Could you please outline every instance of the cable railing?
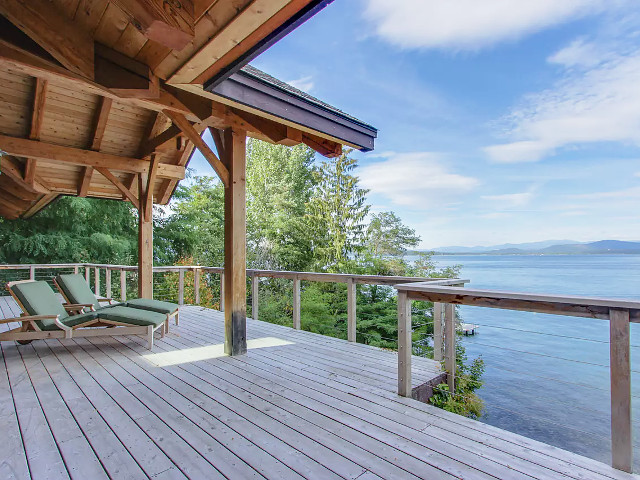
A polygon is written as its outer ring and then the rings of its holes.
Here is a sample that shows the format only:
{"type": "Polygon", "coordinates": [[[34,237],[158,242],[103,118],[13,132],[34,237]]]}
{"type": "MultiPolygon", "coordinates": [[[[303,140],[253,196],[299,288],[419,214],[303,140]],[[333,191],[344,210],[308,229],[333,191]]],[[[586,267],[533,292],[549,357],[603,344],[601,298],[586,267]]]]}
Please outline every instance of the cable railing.
{"type": "MultiPolygon", "coordinates": [[[[463,305],[605,320],[609,325],[609,365],[596,361],[588,361],[540,352],[529,351],[514,347],[474,341],[475,345],[508,351],[511,356],[516,355],[541,357],[554,362],[565,362],[608,371],[610,382],[610,409],[611,429],[609,438],[581,430],[578,426],[556,425],[565,429],[573,429],[577,434],[586,435],[606,441],[610,439],[612,464],[615,468],[630,472],[633,466],[632,404],[631,381],[632,371],[630,357],[632,345],[630,341],[630,323],[640,323],[640,302],[624,300],[561,296],[479,290],[418,282],[396,285],[398,297],[398,394],[405,396],[411,396],[411,359],[414,348],[412,342],[411,301],[430,301],[434,303],[434,358],[443,358],[447,374],[448,394],[459,395],[456,391],[456,330],[455,305],[463,305]]],[[[493,405],[511,415],[527,415],[504,407],[493,405]]],[[[556,423],[550,418],[536,418],[536,422],[556,423]]],[[[592,387],[567,380],[578,388],[592,387]]],[[[496,365],[491,368],[510,370],[504,366],[496,365]]],[[[599,344],[604,342],[595,338],[594,343],[599,344]]],[[[530,332],[542,335],[546,332],[530,332]]],[[[530,372],[517,372],[530,375],[530,372]]],[[[565,404],[566,408],[575,407],[565,404]]]]}

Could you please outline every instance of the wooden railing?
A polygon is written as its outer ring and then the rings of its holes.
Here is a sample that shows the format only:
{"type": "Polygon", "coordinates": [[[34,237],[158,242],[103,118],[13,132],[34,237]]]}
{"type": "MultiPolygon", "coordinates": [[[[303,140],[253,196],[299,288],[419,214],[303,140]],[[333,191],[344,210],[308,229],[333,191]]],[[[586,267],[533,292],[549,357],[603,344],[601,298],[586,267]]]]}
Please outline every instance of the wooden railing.
{"type": "Polygon", "coordinates": [[[438,338],[437,329],[444,329],[445,357],[445,366],[450,391],[454,392],[456,367],[455,354],[456,327],[454,305],[466,305],[560,315],[601,319],[609,322],[610,340],[611,425],[612,466],[631,473],[632,463],[631,368],[630,363],[630,322],[640,322],[640,302],[615,299],[607,299],[480,290],[420,282],[395,285],[398,291],[398,393],[408,397],[411,393],[411,300],[434,302],[434,312],[445,312],[443,327],[440,313],[434,313],[434,338],[438,338]]]}
{"type": "MultiPolygon", "coordinates": [[[[293,281],[293,328],[301,329],[301,281],[333,283],[342,283],[347,285],[347,340],[355,343],[357,326],[356,285],[382,285],[391,286],[407,283],[423,282],[433,285],[455,285],[462,286],[470,281],[457,278],[435,278],[345,274],[247,269],[247,276],[251,281],[252,318],[259,319],[259,278],[287,279],[293,281]]],[[[97,296],[112,297],[112,275],[116,272],[119,276],[120,295],[115,297],[123,301],[127,299],[127,275],[138,270],[138,266],[86,263],[65,264],[0,265],[0,270],[16,270],[29,271],[29,278],[36,279],[38,271],[65,270],[80,274],[83,270],[88,284],[93,276],[94,292],[97,296]],[[104,269],[105,287],[101,286],[101,273],[104,269]]],[[[200,304],[200,287],[202,273],[218,274],[220,278],[220,310],[224,312],[224,268],[205,266],[164,266],[152,268],[154,273],[178,272],[178,284],[177,301],[181,306],[185,302],[185,272],[194,272],[194,304],[200,304]]],[[[441,343],[441,337],[434,342],[441,343]]]]}

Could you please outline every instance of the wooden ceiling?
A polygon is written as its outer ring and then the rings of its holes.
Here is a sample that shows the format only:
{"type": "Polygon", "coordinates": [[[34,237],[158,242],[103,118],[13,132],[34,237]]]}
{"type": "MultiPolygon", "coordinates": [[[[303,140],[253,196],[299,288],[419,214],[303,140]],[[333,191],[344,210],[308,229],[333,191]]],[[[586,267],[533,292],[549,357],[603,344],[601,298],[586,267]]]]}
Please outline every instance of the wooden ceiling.
{"type": "Polygon", "coordinates": [[[342,146],[322,133],[304,132],[278,122],[199,94],[204,83],[226,71],[278,29],[316,1],[303,0],[0,0],[0,216],[11,219],[33,215],[61,194],[126,200],[136,204],[167,203],[183,173],[194,148],[198,148],[226,184],[228,172],[218,157],[199,137],[207,127],[217,139],[221,129],[232,127],[246,131],[248,135],[276,143],[291,145],[304,142],[326,155],[338,155],[342,146]],[[138,194],[141,183],[152,182],[148,199],[138,194]]]}

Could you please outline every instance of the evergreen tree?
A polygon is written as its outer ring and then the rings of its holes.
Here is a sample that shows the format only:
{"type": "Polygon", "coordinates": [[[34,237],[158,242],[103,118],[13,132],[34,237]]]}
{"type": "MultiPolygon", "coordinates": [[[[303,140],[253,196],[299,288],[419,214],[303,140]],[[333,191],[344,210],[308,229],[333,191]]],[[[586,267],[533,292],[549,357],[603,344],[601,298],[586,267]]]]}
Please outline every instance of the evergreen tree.
{"type": "Polygon", "coordinates": [[[358,177],[352,174],[357,166],[357,160],[348,156],[351,150],[347,150],[341,156],[323,161],[316,172],[317,182],[316,192],[310,203],[310,217],[314,242],[312,246],[317,267],[321,269],[339,270],[345,266],[347,262],[362,251],[365,238],[365,221],[370,207],[365,203],[368,190],[360,188],[358,177]]]}

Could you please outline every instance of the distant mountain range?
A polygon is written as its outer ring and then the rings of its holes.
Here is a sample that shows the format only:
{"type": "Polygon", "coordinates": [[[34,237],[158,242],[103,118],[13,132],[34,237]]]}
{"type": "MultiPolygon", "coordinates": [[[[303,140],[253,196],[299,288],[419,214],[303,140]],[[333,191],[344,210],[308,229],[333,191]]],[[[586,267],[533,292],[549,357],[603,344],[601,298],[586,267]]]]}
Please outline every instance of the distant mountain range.
{"type": "Polygon", "coordinates": [[[490,246],[482,246],[470,247],[454,246],[440,247],[428,251],[434,251],[439,254],[480,254],[503,255],[549,255],[572,254],[640,254],[640,242],[623,241],[613,240],[604,240],[593,242],[580,242],[568,240],[551,240],[547,241],[516,244],[506,244],[490,246]]]}

